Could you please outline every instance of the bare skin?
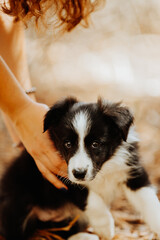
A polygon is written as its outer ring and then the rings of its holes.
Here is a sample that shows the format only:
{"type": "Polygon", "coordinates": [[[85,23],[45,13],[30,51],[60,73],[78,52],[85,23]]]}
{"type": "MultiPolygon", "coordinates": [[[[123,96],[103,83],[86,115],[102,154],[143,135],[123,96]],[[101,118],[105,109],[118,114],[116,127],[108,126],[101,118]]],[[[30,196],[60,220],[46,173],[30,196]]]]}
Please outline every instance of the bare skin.
{"type": "Polygon", "coordinates": [[[63,159],[60,157],[49,138],[48,133],[43,133],[43,120],[45,115],[48,110],[48,106],[43,104],[37,103],[34,96],[32,94],[32,99],[25,94],[24,90],[30,89],[32,85],[29,76],[25,51],[24,32],[22,23],[13,23],[13,19],[2,13],[0,13],[0,84],[0,107],[4,114],[10,128],[11,136],[16,143],[20,139],[27,150],[33,157],[39,169],[45,178],[58,188],[67,188],[61,181],[57,179],[56,174],[63,176],[67,176],[67,166],[63,159]]]}

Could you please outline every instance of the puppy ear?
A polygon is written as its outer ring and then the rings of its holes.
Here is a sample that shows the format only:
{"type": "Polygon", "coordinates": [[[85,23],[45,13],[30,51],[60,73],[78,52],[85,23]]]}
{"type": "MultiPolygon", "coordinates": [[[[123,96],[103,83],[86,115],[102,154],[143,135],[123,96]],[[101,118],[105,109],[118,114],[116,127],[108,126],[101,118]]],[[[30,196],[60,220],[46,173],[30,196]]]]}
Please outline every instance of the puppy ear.
{"type": "Polygon", "coordinates": [[[134,117],[133,116],[127,107],[123,107],[120,102],[118,103],[116,103],[106,102],[99,98],[97,103],[100,109],[103,113],[106,116],[113,120],[120,130],[121,132],[122,138],[125,142],[126,141],[129,129],[129,128],[133,122],[134,121],[134,117]]]}
{"type": "Polygon", "coordinates": [[[63,100],[58,102],[52,106],[45,116],[44,121],[44,129],[43,133],[44,132],[50,128],[48,127],[54,126],[59,123],[59,122],[62,118],[74,104],[78,102],[75,98],[71,97],[69,97],[63,100]]]}

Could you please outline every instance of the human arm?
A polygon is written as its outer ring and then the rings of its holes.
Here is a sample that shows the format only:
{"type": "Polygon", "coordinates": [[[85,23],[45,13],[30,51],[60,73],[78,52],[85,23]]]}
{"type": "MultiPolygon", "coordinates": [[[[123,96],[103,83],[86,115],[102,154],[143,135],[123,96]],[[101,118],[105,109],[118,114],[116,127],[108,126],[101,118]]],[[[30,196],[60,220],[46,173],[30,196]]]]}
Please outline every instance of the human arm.
{"type": "Polygon", "coordinates": [[[66,176],[66,165],[63,160],[59,156],[49,138],[47,133],[43,133],[43,122],[44,116],[48,110],[48,108],[46,105],[35,102],[27,96],[17,81],[15,77],[5,63],[1,57],[0,59],[0,87],[1,91],[0,96],[0,109],[7,114],[14,124],[15,127],[20,138],[28,152],[32,155],[39,169],[46,178],[58,188],[66,187],[65,185],[58,180],[55,174],[66,176]]]}
{"type": "MultiPolygon", "coordinates": [[[[65,187],[65,185],[58,180],[54,174],[66,175],[66,165],[56,152],[54,147],[49,138],[47,133],[43,133],[43,120],[48,108],[47,106],[43,104],[37,103],[25,94],[25,90],[29,89],[31,87],[26,60],[24,40],[24,32],[22,28],[21,22],[14,24],[10,17],[5,17],[2,13],[2,17],[0,14],[0,56],[1,54],[0,63],[0,107],[7,117],[12,123],[20,139],[29,153],[31,154],[35,161],[39,169],[46,178],[58,188],[65,187]]],[[[33,95],[32,94],[32,98],[35,99],[33,95]]]]}
{"type": "MultiPolygon", "coordinates": [[[[0,12],[0,55],[4,60],[16,78],[16,79],[20,84],[23,89],[26,90],[31,89],[32,85],[29,75],[28,66],[26,58],[25,41],[24,30],[22,22],[13,23],[13,18],[7,15],[2,12],[0,12]]],[[[3,119],[12,139],[14,146],[18,146],[20,144],[20,140],[19,138],[12,122],[7,115],[3,112],[2,113],[3,119]]],[[[30,97],[34,100],[36,100],[35,95],[30,93],[30,97]]]]}

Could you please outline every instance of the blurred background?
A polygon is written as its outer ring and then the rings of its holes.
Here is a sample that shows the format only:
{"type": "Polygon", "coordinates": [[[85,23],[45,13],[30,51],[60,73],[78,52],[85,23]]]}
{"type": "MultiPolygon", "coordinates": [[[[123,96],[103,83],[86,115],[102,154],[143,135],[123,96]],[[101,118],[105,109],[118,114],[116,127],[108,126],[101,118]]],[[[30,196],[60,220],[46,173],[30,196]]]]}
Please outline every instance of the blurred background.
{"type": "MultiPolygon", "coordinates": [[[[160,0],[107,0],[106,5],[92,14],[90,21],[89,28],[84,28],[79,26],[71,32],[58,37],[54,36],[49,28],[46,34],[37,32],[30,26],[26,31],[26,40],[29,70],[33,84],[37,89],[36,96],[38,101],[47,103],[50,106],[57,100],[69,95],[75,96],[82,101],[96,101],[99,95],[106,99],[116,101],[122,101],[131,108],[135,116],[135,124],[140,140],[140,151],[143,163],[148,170],[152,180],[159,190],[160,188],[160,0]]],[[[135,214],[123,199],[113,206],[113,213],[116,217],[117,239],[155,239],[143,222],[135,214]],[[133,220],[135,220],[133,229],[133,220]],[[132,225],[129,225],[131,220],[132,225]],[[141,232],[145,233],[140,235],[141,232]]],[[[5,164],[12,158],[18,154],[18,151],[12,147],[12,142],[3,123],[2,118],[0,118],[0,157],[5,164]]]]}

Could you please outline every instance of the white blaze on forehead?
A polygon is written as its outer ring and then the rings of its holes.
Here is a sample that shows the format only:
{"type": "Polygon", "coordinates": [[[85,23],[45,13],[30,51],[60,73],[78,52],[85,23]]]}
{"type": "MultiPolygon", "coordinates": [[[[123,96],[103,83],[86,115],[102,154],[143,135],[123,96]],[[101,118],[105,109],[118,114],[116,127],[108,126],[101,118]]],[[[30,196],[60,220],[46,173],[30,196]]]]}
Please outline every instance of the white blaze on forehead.
{"type": "Polygon", "coordinates": [[[79,136],[80,140],[84,139],[84,138],[86,135],[89,129],[90,123],[88,113],[85,111],[80,111],[82,112],[78,112],[75,116],[73,120],[73,125],[75,129],[79,136]]]}

